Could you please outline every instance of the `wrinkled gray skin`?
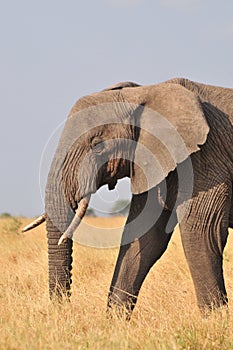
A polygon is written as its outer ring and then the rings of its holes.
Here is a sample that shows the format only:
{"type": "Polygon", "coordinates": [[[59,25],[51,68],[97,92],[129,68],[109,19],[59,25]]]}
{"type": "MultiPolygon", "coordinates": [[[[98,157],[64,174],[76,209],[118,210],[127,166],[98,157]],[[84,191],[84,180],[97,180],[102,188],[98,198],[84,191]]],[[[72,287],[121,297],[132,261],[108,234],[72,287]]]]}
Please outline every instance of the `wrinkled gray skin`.
{"type": "MultiPolygon", "coordinates": [[[[46,191],[46,205],[49,259],[49,285],[51,295],[69,294],[71,281],[72,241],[68,240],[59,246],[57,244],[62,232],[66,230],[72,220],[79,201],[85,196],[96,191],[100,187],[106,183],[113,190],[119,178],[130,177],[133,196],[110,289],[108,303],[109,310],[115,308],[120,311],[126,308],[128,319],[135,305],[140,288],[149,270],[162,255],[166,249],[175,226],[179,222],[183,246],[193,280],[200,309],[218,307],[227,303],[222,266],[222,257],[228,234],[228,228],[233,226],[232,193],[233,165],[233,89],[220,88],[192,82],[185,79],[173,79],[164,83],[145,87],[132,83],[120,83],[101,92],[80,99],[71,110],[50,170],[46,191]],[[152,140],[141,128],[157,129],[157,120],[146,113],[147,108],[157,112],[168,120],[184,141],[187,153],[177,154],[170,159],[165,146],[152,140]],[[152,162],[143,167],[136,141],[143,144],[159,159],[163,173],[158,174],[152,162]],[[100,115],[94,115],[95,107],[104,103],[109,105],[106,112],[114,116],[119,124],[106,124],[91,128],[92,119],[95,126],[96,119],[107,121],[100,115]],[[85,123],[85,117],[90,130],[80,136],[78,131],[85,123]],[[180,217],[178,211],[183,205],[186,209],[180,217]],[[187,196],[185,184],[190,181],[191,185],[186,187],[191,191],[187,196]],[[88,165],[81,164],[88,153],[88,165]],[[124,108],[118,108],[117,102],[124,103],[124,108]],[[145,180],[145,175],[152,178],[148,184],[145,180]],[[101,159],[103,166],[96,166],[101,159]],[[135,221],[139,216],[141,220],[135,221]]],[[[175,154],[179,145],[174,141],[173,149],[175,154]]],[[[164,137],[162,144],[166,141],[166,132],[164,137]]],[[[172,142],[168,135],[167,142],[172,142]]]]}

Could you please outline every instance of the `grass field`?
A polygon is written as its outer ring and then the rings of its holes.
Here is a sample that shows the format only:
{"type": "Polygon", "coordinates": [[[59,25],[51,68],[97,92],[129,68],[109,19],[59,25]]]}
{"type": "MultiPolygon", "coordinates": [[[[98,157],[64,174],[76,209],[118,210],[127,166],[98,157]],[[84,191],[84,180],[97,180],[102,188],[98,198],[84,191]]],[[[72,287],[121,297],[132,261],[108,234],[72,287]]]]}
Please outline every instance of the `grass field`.
{"type": "MultiPolygon", "coordinates": [[[[233,259],[232,238],[230,234],[226,251],[224,255],[224,264],[226,283],[229,299],[229,313],[215,313],[207,319],[202,319],[197,308],[193,287],[187,265],[184,258],[178,231],[176,231],[167,251],[159,262],[153,268],[149,274],[141,290],[137,306],[130,322],[117,319],[107,320],[105,315],[107,294],[117,255],[117,249],[100,249],[90,248],[74,243],[73,284],[71,302],[58,305],[49,301],[47,286],[47,247],[45,225],[25,234],[20,234],[20,228],[30,220],[18,218],[1,219],[0,221],[0,264],[1,268],[0,289],[0,349],[31,349],[95,349],[162,349],[166,350],[173,349],[233,349],[233,259]]],[[[119,227],[124,219],[118,218],[116,222],[111,222],[110,227],[114,226],[119,227]]],[[[97,220],[101,227],[101,219],[89,218],[87,220],[97,220]]],[[[102,225],[108,226],[105,219],[102,225]]]]}

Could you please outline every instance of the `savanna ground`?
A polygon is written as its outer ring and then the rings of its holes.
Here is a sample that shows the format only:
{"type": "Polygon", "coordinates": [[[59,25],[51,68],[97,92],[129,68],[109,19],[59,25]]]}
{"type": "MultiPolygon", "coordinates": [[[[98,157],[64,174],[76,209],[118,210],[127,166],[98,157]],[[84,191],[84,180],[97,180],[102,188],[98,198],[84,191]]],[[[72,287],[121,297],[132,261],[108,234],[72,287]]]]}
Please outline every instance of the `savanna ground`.
{"type": "MultiPolygon", "coordinates": [[[[221,312],[212,314],[208,319],[202,319],[196,305],[194,290],[182,249],[178,229],[175,233],[167,251],[159,262],[152,269],[143,285],[135,311],[130,322],[123,321],[116,318],[109,320],[105,316],[107,295],[117,255],[117,249],[96,249],[74,244],[73,283],[71,302],[60,304],[53,303],[48,299],[47,280],[47,249],[46,234],[44,225],[28,233],[20,234],[20,228],[27,223],[29,219],[17,218],[1,219],[0,220],[0,266],[1,270],[0,287],[0,349],[44,349],[134,349],[199,349],[233,349],[233,262],[232,235],[230,235],[224,257],[224,264],[226,283],[229,299],[229,313],[221,312]]],[[[118,219],[117,226],[123,219],[118,219]]]]}

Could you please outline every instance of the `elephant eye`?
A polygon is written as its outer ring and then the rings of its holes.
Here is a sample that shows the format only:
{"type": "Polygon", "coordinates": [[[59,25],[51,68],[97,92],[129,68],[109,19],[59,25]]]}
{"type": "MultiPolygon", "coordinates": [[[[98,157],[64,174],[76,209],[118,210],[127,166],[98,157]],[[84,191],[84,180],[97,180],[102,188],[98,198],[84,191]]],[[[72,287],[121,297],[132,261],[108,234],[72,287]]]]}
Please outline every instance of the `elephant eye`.
{"type": "Polygon", "coordinates": [[[103,151],[104,147],[104,145],[102,141],[98,139],[98,141],[96,138],[94,141],[93,139],[91,146],[92,150],[96,153],[101,153],[103,151]]]}

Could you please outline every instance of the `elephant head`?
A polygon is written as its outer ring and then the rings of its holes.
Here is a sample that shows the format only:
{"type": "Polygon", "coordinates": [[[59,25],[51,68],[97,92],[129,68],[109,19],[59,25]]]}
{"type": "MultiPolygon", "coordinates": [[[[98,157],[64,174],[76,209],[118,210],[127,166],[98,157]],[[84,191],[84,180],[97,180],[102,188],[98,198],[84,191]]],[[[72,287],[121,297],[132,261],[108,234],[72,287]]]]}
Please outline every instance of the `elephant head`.
{"type": "Polygon", "coordinates": [[[199,150],[199,146],[203,144],[206,140],[209,128],[204,117],[198,97],[180,85],[169,83],[142,87],[132,83],[121,83],[106,90],[81,98],[74,106],[69,115],[62,134],[49,172],[46,189],[45,206],[48,237],[49,265],[49,282],[51,295],[69,293],[71,281],[72,247],[72,235],[84,215],[91,194],[96,192],[102,186],[107,184],[110,190],[114,188],[119,178],[130,177],[132,194],[141,194],[161,183],[176,166],[188,158],[190,154],[199,150]]]}

